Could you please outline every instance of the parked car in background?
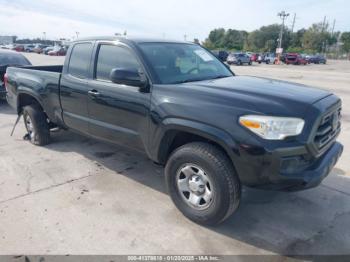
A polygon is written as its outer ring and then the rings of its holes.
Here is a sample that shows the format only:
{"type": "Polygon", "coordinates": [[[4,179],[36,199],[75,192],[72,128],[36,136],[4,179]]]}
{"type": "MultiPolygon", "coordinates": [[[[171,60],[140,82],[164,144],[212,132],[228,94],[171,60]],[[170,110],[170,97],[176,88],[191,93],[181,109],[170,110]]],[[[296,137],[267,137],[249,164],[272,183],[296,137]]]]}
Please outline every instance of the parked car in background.
{"type": "Polygon", "coordinates": [[[33,44],[28,44],[24,46],[24,51],[27,52],[33,52],[33,51],[35,47],[35,45],[33,44]]]}
{"type": "Polygon", "coordinates": [[[285,57],[285,62],[288,66],[288,64],[301,65],[306,65],[308,63],[306,59],[301,56],[300,54],[296,53],[288,53],[285,57]]]}
{"type": "Polygon", "coordinates": [[[214,50],[210,52],[214,53],[213,54],[223,62],[225,62],[226,61],[229,54],[227,51],[223,50],[214,50]]]}
{"type": "Polygon", "coordinates": [[[54,49],[48,52],[48,55],[53,56],[65,56],[66,54],[66,48],[58,46],[54,47],[54,49]]]}
{"type": "Polygon", "coordinates": [[[27,58],[26,58],[21,54],[17,52],[8,50],[0,50],[0,99],[4,99],[6,97],[5,80],[5,76],[6,70],[8,66],[24,66],[31,65],[31,64],[27,58]]]}
{"type": "Polygon", "coordinates": [[[264,57],[263,62],[267,63],[265,64],[275,63],[276,58],[275,54],[271,53],[268,53],[264,54],[264,57]]]}
{"type": "Polygon", "coordinates": [[[55,46],[49,46],[43,49],[43,53],[46,55],[48,55],[48,52],[52,51],[53,49],[54,51],[55,46]]]}
{"type": "Polygon", "coordinates": [[[39,54],[43,53],[44,48],[48,47],[46,46],[48,45],[38,44],[33,48],[33,52],[39,54]]]}
{"type": "Polygon", "coordinates": [[[230,53],[227,58],[226,62],[230,65],[232,64],[241,65],[246,64],[251,65],[252,63],[252,62],[250,58],[247,54],[241,53],[230,53]]]}
{"type": "Polygon", "coordinates": [[[22,52],[26,50],[25,49],[24,45],[14,45],[12,49],[10,49],[18,52],[22,52]]]}
{"type": "Polygon", "coordinates": [[[250,57],[250,58],[252,62],[257,62],[259,54],[257,53],[253,53],[250,57]]]}
{"type": "Polygon", "coordinates": [[[313,55],[315,56],[311,56],[309,59],[310,64],[311,63],[318,64],[326,64],[327,60],[326,59],[323,55],[313,55]]]}

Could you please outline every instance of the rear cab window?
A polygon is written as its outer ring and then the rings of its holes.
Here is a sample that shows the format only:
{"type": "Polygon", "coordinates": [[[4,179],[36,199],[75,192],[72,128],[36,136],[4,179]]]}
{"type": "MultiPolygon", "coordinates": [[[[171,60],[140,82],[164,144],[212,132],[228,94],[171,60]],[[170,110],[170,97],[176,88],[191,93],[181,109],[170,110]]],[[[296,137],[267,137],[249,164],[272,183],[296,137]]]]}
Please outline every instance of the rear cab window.
{"type": "Polygon", "coordinates": [[[68,73],[73,76],[78,78],[82,78],[83,79],[88,77],[88,73],[91,55],[93,46],[92,43],[77,43],[79,44],[75,44],[72,50],[69,62],[68,69],[68,73]]]}

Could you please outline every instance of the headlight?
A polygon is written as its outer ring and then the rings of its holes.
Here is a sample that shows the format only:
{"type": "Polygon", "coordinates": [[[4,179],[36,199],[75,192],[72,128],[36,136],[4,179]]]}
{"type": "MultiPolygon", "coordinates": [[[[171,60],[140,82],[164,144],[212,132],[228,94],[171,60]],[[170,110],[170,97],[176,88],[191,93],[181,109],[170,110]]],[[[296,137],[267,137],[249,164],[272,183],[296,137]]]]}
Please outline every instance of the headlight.
{"type": "Polygon", "coordinates": [[[246,115],[248,116],[243,116],[239,118],[239,123],[261,137],[265,139],[272,140],[282,140],[287,137],[299,135],[302,131],[305,123],[303,119],[298,118],[282,117],[275,117],[255,115],[246,115]]]}

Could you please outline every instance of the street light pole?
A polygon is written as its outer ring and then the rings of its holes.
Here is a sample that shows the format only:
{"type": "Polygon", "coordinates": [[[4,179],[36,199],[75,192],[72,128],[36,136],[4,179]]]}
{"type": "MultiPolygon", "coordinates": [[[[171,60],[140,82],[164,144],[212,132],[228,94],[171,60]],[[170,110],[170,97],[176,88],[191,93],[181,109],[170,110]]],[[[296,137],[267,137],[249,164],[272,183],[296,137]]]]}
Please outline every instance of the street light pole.
{"type": "Polygon", "coordinates": [[[281,51],[280,53],[282,46],[283,35],[285,24],[285,20],[289,15],[289,13],[284,12],[286,11],[281,11],[281,12],[277,14],[282,20],[282,23],[279,35],[279,42],[278,46],[279,50],[278,55],[278,64],[280,63],[280,59],[281,51]]]}

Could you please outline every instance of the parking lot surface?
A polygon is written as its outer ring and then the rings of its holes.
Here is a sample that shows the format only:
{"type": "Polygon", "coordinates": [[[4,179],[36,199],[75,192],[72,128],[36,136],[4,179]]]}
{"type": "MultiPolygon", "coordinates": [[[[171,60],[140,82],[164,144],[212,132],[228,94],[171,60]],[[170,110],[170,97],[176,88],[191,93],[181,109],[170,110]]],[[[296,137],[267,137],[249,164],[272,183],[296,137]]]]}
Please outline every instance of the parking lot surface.
{"type": "MultiPolygon", "coordinates": [[[[286,66],[269,65],[231,66],[235,74],[268,77],[301,83],[331,90],[343,99],[343,130],[339,139],[345,146],[344,154],[330,175],[319,187],[301,192],[288,193],[263,191],[244,188],[243,197],[239,210],[225,223],[217,227],[202,227],[186,219],[175,207],[166,193],[162,168],[155,165],[142,155],[124,148],[103,143],[66,131],[53,132],[53,143],[45,147],[36,147],[21,138],[25,133],[23,122],[19,124],[12,138],[10,133],[16,118],[14,111],[3,101],[0,105],[0,254],[218,254],[281,254],[286,255],[329,254],[350,254],[350,149],[350,62],[329,61],[328,65],[286,66]]],[[[34,65],[61,64],[65,58],[31,54],[26,54],[34,65]]]]}

